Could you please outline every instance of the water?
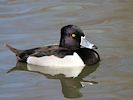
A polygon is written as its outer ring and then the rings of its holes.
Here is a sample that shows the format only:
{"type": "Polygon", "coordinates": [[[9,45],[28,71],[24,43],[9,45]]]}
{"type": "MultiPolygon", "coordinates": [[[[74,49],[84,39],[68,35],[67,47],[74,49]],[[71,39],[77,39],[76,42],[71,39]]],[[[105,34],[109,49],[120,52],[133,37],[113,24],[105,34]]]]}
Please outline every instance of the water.
{"type": "Polygon", "coordinates": [[[78,0],[37,0],[0,0],[0,66],[0,100],[66,100],[74,99],[79,100],[132,100],[133,98],[133,59],[133,12],[133,0],[88,0],[84,1],[78,0]],[[62,69],[60,70],[56,69],[38,68],[21,63],[17,63],[15,55],[8,50],[8,49],[4,47],[4,43],[7,43],[17,48],[21,49],[25,49],[50,44],[54,44],[59,42],[60,32],[61,27],[68,24],[74,24],[80,26],[83,30],[88,40],[95,44],[99,47],[98,51],[101,57],[101,62],[96,65],[83,68],[73,69],[62,69]],[[67,71],[71,71],[71,73],[67,73],[67,71]],[[69,78],[73,76],[75,78],[69,78]],[[62,74],[58,73],[62,72],[62,74]]]}

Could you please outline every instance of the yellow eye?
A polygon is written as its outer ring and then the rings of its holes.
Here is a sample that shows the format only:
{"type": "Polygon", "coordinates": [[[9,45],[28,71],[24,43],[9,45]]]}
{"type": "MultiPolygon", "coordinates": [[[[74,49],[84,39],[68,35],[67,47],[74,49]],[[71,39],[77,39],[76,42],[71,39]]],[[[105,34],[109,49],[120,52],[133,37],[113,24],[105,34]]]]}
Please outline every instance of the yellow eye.
{"type": "Polygon", "coordinates": [[[72,37],[76,37],[76,35],[74,34],[72,34],[72,37]]]}

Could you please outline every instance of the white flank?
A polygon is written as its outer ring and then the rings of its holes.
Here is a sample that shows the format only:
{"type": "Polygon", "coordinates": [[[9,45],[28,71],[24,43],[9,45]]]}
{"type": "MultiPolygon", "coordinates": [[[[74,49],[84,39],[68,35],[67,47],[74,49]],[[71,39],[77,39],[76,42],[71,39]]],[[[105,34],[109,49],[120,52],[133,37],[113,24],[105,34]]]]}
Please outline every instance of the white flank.
{"type": "Polygon", "coordinates": [[[47,66],[56,67],[60,68],[58,67],[62,68],[60,67],[72,67],[73,66],[74,67],[85,66],[84,62],[82,60],[77,53],[72,54],[74,55],[70,55],[63,57],[65,58],[60,58],[53,55],[49,56],[38,57],[30,56],[27,58],[27,63],[30,64],[42,66],[47,66]]]}

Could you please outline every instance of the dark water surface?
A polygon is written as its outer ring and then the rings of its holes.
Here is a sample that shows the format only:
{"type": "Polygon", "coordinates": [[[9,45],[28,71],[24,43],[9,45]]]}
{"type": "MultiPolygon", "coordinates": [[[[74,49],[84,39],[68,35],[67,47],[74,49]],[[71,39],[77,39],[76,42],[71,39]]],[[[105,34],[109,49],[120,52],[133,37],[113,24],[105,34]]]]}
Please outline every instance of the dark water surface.
{"type": "Polygon", "coordinates": [[[133,0],[0,0],[0,66],[0,100],[68,100],[74,98],[77,100],[133,100],[133,0]],[[94,43],[99,47],[98,51],[101,57],[101,62],[97,65],[92,66],[83,68],[65,69],[59,69],[41,68],[37,66],[32,66],[21,63],[17,63],[15,55],[8,50],[8,49],[4,47],[4,43],[7,43],[17,48],[21,49],[25,49],[50,44],[54,44],[59,42],[60,32],[61,27],[68,24],[74,24],[80,26],[83,30],[86,35],[87,39],[94,43]],[[73,76],[76,78],[69,78],[73,76]]]}

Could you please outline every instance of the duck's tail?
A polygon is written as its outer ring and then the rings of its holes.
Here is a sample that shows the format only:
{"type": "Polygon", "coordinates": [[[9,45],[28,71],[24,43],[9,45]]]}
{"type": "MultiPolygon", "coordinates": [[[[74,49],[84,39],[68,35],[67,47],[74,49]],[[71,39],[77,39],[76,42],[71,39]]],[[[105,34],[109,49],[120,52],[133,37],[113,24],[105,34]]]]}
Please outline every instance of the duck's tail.
{"type": "Polygon", "coordinates": [[[5,48],[6,47],[10,50],[17,55],[19,54],[19,50],[14,48],[7,44],[5,44],[5,48]]]}

